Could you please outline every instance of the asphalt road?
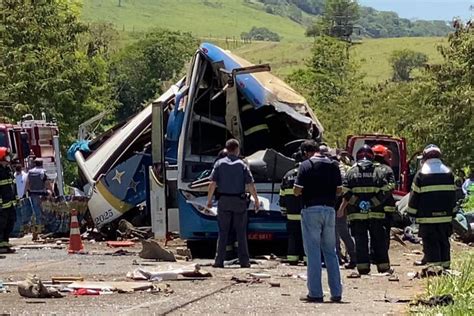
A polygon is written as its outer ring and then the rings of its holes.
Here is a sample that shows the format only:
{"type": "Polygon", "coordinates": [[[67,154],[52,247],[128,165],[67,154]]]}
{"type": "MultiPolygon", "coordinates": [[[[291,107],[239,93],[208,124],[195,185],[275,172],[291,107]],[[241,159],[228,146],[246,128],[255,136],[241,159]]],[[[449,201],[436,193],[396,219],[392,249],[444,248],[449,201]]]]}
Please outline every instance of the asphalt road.
{"type": "MultiPolygon", "coordinates": [[[[407,273],[415,270],[411,263],[422,256],[412,253],[414,249],[421,250],[420,245],[410,245],[408,250],[392,240],[391,259],[400,281],[396,282],[389,281],[387,276],[370,275],[357,279],[346,279],[350,271],[342,270],[344,287],[343,304],[324,303],[319,305],[299,302],[299,297],[306,294],[306,282],[297,276],[305,273],[305,266],[292,267],[273,260],[264,260],[248,269],[233,267],[223,269],[203,268],[212,273],[213,277],[203,280],[166,281],[174,292],[170,294],[141,292],[95,296],[82,296],[76,297],[70,294],[61,299],[27,299],[20,296],[15,286],[10,286],[11,293],[0,293],[0,313],[9,314],[115,314],[132,315],[137,314],[178,315],[201,314],[274,314],[278,315],[301,314],[342,315],[398,315],[406,309],[406,303],[385,303],[385,297],[393,299],[409,299],[422,290],[422,281],[409,279],[407,273]],[[245,280],[252,272],[264,272],[272,277],[259,283],[237,283],[230,280],[234,276],[245,280]],[[270,282],[279,283],[281,287],[271,287],[270,282]]],[[[51,280],[51,276],[81,276],[90,281],[126,281],[126,273],[137,268],[136,262],[147,265],[140,267],[149,270],[159,271],[191,266],[196,263],[204,264],[212,262],[208,260],[196,260],[173,263],[144,261],[136,255],[115,257],[103,253],[116,251],[101,243],[92,244],[86,243],[86,249],[91,253],[87,255],[68,255],[66,249],[19,249],[16,254],[8,255],[4,259],[0,259],[0,280],[7,282],[23,280],[28,274],[35,274],[43,280],[51,280]]],[[[126,250],[138,253],[141,248],[140,244],[126,250]]],[[[328,290],[324,271],[324,290],[328,290]]],[[[24,239],[15,243],[23,243],[24,239]]]]}

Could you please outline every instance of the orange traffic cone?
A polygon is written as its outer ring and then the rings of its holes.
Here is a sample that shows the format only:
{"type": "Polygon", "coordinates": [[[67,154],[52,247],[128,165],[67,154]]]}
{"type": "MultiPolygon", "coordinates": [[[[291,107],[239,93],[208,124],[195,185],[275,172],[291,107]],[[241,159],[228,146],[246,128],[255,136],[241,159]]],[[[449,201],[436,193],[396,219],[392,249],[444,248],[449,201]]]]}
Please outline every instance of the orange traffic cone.
{"type": "Polygon", "coordinates": [[[84,253],[84,248],[81,240],[79,224],[77,217],[77,211],[74,209],[72,209],[71,212],[70,234],[70,235],[68,251],[69,254],[80,253],[84,253]]]}

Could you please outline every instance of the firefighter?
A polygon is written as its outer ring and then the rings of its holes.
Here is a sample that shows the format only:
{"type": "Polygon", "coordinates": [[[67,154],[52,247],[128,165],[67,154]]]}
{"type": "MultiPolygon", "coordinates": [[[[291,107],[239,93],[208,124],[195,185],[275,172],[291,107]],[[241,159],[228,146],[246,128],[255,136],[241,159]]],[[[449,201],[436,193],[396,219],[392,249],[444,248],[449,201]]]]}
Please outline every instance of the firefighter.
{"type": "Polygon", "coordinates": [[[9,242],[10,235],[13,230],[16,219],[16,210],[15,208],[17,199],[13,173],[10,167],[10,160],[9,149],[4,147],[0,147],[0,203],[1,207],[0,212],[0,253],[13,253],[12,245],[9,242]]]}
{"type": "MultiPolygon", "coordinates": [[[[301,218],[302,202],[301,197],[296,197],[294,193],[294,183],[296,179],[298,171],[298,163],[297,167],[287,172],[282,181],[280,189],[280,206],[283,213],[286,213],[287,219],[286,225],[288,234],[288,238],[287,259],[290,265],[297,265],[301,259],[305,261],[301,227],[301,218]]],[[[306,152],[303,145],[300,150],[301,154],[297,155],[301,160],[312,156],[315,152],[306,152]]]]}
{"type": "Polygon", "coordinates": [[[381,167],[378,163],[374,162],[375,156],[370,146],[364,145],[356,154],[357,163],[348,170],[344,183],[343,196],[347,203],[347,211],[351,229],[351,233],[355,240],[357,261],[357,269],[359,274],[368,274],[370,270],[369,243],[368,234],[374,251],[374,261],[377,266],[377,270],[381,273],[388,272],[393,272],[390,266],[388,251],[386,241],[384,204],[387,199],[392,193],[393,183],[387,182],[386,169],[381,167]]]}
{"type": "Polygon", "coordinates": [[[427,264],[432,265],[437,265],[447,269],[450,269],[450,245],[449,238],[452,233],[452,226],[453,210],[456,204],[455,193],[454,176],[450,169],[441,162],[441,150],[435,145],[428,145],[423,152],[422,160],[423,164],[413,180],[408,207],[408,213],[415,217],[415,221],[419,224],[419,235],[422,239],[423,245],[424,258],[427,264]]]}
{"type": "MultiPolygon", "coordinates": [[[[387,177],[386,181],[392,185],[394,190],[395,186],[395,177],[393,171],[391,167],[391,163],[392,155],[390,150],[386,146],[382,145],[376,145],[372,147],[372,149],[375,155],[375,162],[379,163],[381,167],[385,169],[384,173],[385,173],[387,177]]],[[[396,209],[396,202],[392,194],[387,199],[384,204],[385,218],[385,226],[387,249],[391,248],[390,247],[390,240],[391,228],[393,220],[394,213],[396,209]]]]}
{"type": "Polygon", "coordinates": [[[241,119],[244,137],[244,154],[248,156],[254,153],[259,150],[267,148],[271,143],[270,130],[265,117],[267,113],[266,112],[264,107],[257,109],[251,104],[247,103],[242,106],[240,115],[241,119]]]}

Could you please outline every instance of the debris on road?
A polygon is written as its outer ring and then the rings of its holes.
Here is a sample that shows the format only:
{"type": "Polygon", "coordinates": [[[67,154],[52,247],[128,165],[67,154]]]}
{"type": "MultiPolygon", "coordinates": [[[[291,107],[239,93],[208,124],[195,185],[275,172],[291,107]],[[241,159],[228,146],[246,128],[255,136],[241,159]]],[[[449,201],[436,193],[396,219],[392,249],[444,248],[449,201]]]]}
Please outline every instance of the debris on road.
{"type": "Polygon", "coordinates": [[[125,241],[107,241],[106,244],[109,247],[113,248],[128,247],[132,247],[136,244],[134,242],[127,240],[123,240],[125,241]]]}
{"type": "Polygon", "coordinates": [[[58,290],[52,287],[47,287],[43,284],[41,280],[34,276],[30,277],[26,277],[28,278],[23,281],[17,282],[18,290],[19,294],[23,297],[30,298],[62,298],[63,296],[58,290]]]}
{"type": "Polygon", "coordinates": [[[143,228],[138,228],[129,222],[123,219],[121,219],[118,224],[118,226],[117,233],[123,238],[132,238],[147,239],[153,236],[153,232],[151,231],[151,227],[143,228]]]}
{"type": "Polygon", "coordinates": [[[250,284],[260,283],[264,282],[262,280],[250,277],[248,278],[242,278],[235,276],[234,275],[231,279],[231,281],[233,281],[237,283],[250,284]]]}
{"type": "Polygon", "coordinates": [[[66,283],[71,283],[77,281],[84,281],[84,278],[80,276],[52,276],[51,279],[53,284],[66,283]]]}
{"type": "Polygon", "coordinates": [[[114,292],[116,291],[120,293],[129,293],[131,292],[148,290],[153,288],[153,284],[149,282],[137,282],[119,281],[105,282],[99,281],[95,282],[89,281],[79,281],[68,285],[68,289],[69,288],[76,290],[82,289],[91,290],[96,290],[102,292],[114,292]]]}
{"type": "Polygon", "coordinates": [[[17,248],[24,250],[40,250],[47,249],[45,250],[52,249],[65,249],[65,246],[59,245],[55,243],[46,243],[42,244],[35,244],[25,245],[21,245],[17,248]]]}
{"type": "Polygon", "coordinates": [[[445,306],[449,305],[454,304],[454,299],[452,295],[450,294],[446,294],[444,295],[440,295],[431,297],[428,299],[418,299],[414,302],[409,305],[413,306],[417,306],[419,305],[432,307],[439,306],[445,306]]]}
{"type": "Polygon", "coordinates": [[[185,257],[189,260],[192,260],[192,254],[190,249],[183,247],[179,247],[175,250],[177,251],[177,255],[185,257]]]}
{"type": "Polygon", "coordinates": [[[140,268],[133,271],[127,273],[127,277],[136,280],[162,281],[166,281],[177,280],[181,277],[181,279],[186,279],[207,278],[212,277],[211,273],[204,271],[200,270],[200,265],[196,264],[192,269],[184,269],[182,268],[163,271],[148,271],[140,268]]]}
{"type": "Polygon", "coordinates": [[[0,294],[3,293],[8,293],[10,292],[9,287],[4,285],[3,283],[4,282],[0,280],[0,294]]]}
{"type": "Polygon", "coordinates": [[[114,252],[108,252],[103,255],[114,256],[130,256],[135,255],[138,253],[128,251],[123,249],[120,249],[114,252]]]}
{"type": "Polygon", "coordinates": [[[271,275],[266,273],[250,273],[249,275],[254,278],[262,279],[271,278],[271,275]]]}
{"type": "Polygon", "coordinates": [[[142,244],[143,248],[141,252],[139,254],[140,257],[144,259],[151,259],[163,261],[176,262],[176,260],[175,256],[172,252],[162,248],[158,242],[150,239],[151,240],[142,240],[142,244]]]}

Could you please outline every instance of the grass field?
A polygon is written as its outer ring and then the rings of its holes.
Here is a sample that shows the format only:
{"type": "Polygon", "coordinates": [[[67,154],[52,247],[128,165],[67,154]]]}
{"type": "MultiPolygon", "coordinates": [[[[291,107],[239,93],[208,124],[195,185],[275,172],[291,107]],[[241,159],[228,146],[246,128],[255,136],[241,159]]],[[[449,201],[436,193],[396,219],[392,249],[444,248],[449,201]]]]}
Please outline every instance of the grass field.
{"type": "Polygon", "coordinates": [[[242,32],[248,32],[253,26],[266,27],[282,36],[282,41],[297,41],[304,40],[304,27],[286,18],[269,14],[259,8],[258,4],[246,4],[243,0],[84,0],[82,18],[86,21],[107,21],[113,23],[118,30],[130,32],[135,31],[142,31],[154,27],[163,27],[176,30],[187,31],[198,37],[230,38],[234,37],[239,38],[242,32]],[[121,1],[121,7],[117,5],[121,1]]]}
{"type": "MultiPolygon", "coordinates": [[[[242,0],[120,0],[122,6],[118,6],[119,0],[84,0],[82,19],[86,21],[105,21],[113,23],[122,35],[122,45],[132,40],[141,32],[154,27],[162,27],[175,30],[188,31],[203,41],[209,41],[231,50],[254,63],[270,63],[275,74],[284,77],[296,69],[304,67],[305,61],[311,54],[312,39],[304,37],[304,27],[288,19],[266,13],[255,4],[248,5],[242,0]],[[268,42],[254,42],[250,44],[242,44],[239,39],[241,32],[247,31],[253,26],[264,26],[280,34],[283,38],[280,43],[268,42]]],[[[391,77],[391,70],[388,60],[392,51],[407,48],[427,54],[431,63],[439,62],[442,58],[437,51],[436,46],[445,40],[442,38],[418,38],[363,39],[361,43],[353,45],[352,52],[359,63],[361,72],[366,73],[366,82],[375,83],[387,80],[391,77]]]]}
{"type": "MultiPolygon", "coordinates": [[[[436,46],[444,42],[444,38],[430,38],[400,38],[378,39],[364,39],[361,43],[353,45],[352,52],[360,65],[360,71],[366,74],[366,78],[367,82],[374,83],[387,80],[391,75],[391,68],[388,60],[392,51],[405,48],[424,53],[428,55],[430,63],[436,63],[441,61],[441,56],[438,52],[436,46]]],[[[296,43],[269,43],[261,42],[245,45],[233,50],[239,55],[255,63],[270,63],[274,72],[278,75],[285,76],[289,74],[296,69],[304,66],[306,59],[310,57],[312,43],[307,41],[303,42],[296,43]]]]}

